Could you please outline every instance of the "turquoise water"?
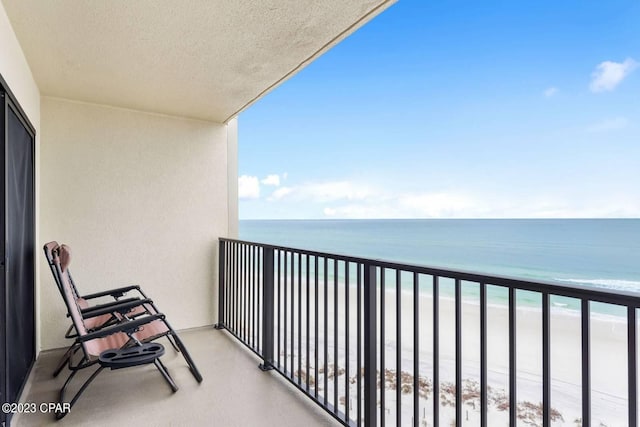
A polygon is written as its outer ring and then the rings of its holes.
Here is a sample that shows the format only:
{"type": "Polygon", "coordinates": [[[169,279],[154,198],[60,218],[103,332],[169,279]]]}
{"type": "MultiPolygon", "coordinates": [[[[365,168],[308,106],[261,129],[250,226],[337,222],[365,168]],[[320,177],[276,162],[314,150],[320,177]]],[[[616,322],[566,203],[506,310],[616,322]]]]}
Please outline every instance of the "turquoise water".
{"type": "MultiPolygon", "coordinates": [[[[496,219],[484,220],[431,219],[423,220],[240,220],[240,239],[341,254],[389,260],[435,267],[468,270],[491,275],[503,275],[532,280],[542,280],[640,292],[640,219],[496,219]]],[[[578,301],[554,298],[554,305],[575,309],[579,307],[578,301]]],[[[539,297],[522,293],[518,304],[538,305],[539,297]]],[[[495,303],[507,296],[501,292],[490,289],[490,296],[495,303]]],[[[594,307],[598,311],[619,314],[618,309],[594,307]]],[[[471,287],[468,292],[474,294],[471,287]]]]}

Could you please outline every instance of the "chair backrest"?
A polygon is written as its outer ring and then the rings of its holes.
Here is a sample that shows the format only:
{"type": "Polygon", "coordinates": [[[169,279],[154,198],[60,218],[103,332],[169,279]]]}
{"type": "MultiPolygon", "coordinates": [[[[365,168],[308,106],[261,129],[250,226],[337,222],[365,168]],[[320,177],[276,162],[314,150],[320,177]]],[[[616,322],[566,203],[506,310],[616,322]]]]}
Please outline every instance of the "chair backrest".
{"type": "Polygon", "coordinates": [[[59,246],[58,242],[54,241],[45,244],[43,250],[44,248],[45,255],[50,265],[53,263],[53,251],[59,246]]]}
{"type": "MultiPolygon", "coordinates": [[[[72,286],[68,272],[68,268],[71,260],[70,253],[66,245],[61,245],[51,250],[51,260],[52,270],[59,286],[60,291],[74,326],[79,336],[86,335],[87,332],[80,309],[77,303],[77,298],[72,286]]],[[[83,347],[85,346],[83,342],[83,347]]]]}
{"type": "MultiPolygon", "coordinates": [[[[63,299],[72,322],[79,337],[87,334],[87,328],[84,322],[71,281],[69,274],[69,265],[71,262],[71,254],[66,245],[59,245],[51,251],[52,259],[52,270],[58,284],[58,288],[63,299]]],[[[91,341],[84,341],[82,344],[82,349],[87,359],[100,353],[94,347],[98,344],[91,341]]]]}
{"type": "MultiPolygon", "coordinates": [[[[78,297],[69,272],[69,267],[71,260],[71,253],[70,249],[67,245],[61,244],[52,249],[53,245],[49,247],[51,255],[51,266],[56,281],[59,285],[59,289],[75,328],[78,336],[83,336],[88,333],[88,329],[83,318],[81,310],[86,302],[84,299],[78,297]]],[[[96,357],[104,350],[112,348],[119,348],[129,341],[129,336],[121,332],[118,332],[102,338],[98,338],[82,342],[82,347],[86,358],[89,359],[96,357]]],[[[45,244],[45,253],[47,248],[45,244]]]]}
{"type": "Polygon", "coordinates": [[[55,240],[45,244],[43,248],[47,261],[55,281],[59,289],[61,289],[61,284],[60,284],[56,273],[54,264],[53,260],[54,256],[53,252],[58,248],[59,244],[55,240]]]}
{"type": "MultiPolygon", "coordinates": [[[[44,252],[59,290],[63,292],[61,283],[58,277],[55,272],[54,261],[54,253],[60,246],[55,240],[44,245],[44,252]]],[[[64,272],[67,277],[70,284],[76,300],[81,298],[69,269],[67,267],[64,272]]],[[[65,252],[64,256],[70,259],[71,253],[69,246],[62,244],[65,248],[65,252]]]]}

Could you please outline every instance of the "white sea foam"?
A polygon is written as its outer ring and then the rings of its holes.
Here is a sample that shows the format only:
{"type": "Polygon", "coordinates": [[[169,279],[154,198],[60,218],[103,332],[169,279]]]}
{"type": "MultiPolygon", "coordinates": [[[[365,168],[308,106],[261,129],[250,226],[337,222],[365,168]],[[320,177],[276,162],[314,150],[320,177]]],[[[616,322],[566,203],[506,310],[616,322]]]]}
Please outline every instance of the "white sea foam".
{"type": "Polygon", "coordinates": [[[627,280],[615,279],[553,279],[560,282],[595,286],[608,289],[629,291],[640,292],[640,281],[627,280]]]}

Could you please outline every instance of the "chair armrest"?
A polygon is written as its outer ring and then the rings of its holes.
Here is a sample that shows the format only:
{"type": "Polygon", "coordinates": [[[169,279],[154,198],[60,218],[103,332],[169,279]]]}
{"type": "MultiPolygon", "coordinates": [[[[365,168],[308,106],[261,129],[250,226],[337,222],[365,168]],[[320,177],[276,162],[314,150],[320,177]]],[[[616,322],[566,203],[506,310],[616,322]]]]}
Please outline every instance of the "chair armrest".
{"type": "Polygon", "coordinates": [[[81,296],[85,299],[92,299],[101,297],[106,296],[111,296],[115,298],[121,297],[128,292],[134,290],[138,291],[142,296],[146,298],[146,296],[138,285],[131,285],[123,287],[107,290],[95,293],[81,296]]]}
{"type": "Polygon", "coordinates": [[[85,315],[83,314],[83,318],[91,318],[106,314],[109,314],[117,312],[123,315],[127,314],[132,309],[139,306],[152,303],[152,299],[141,299],[114,305],[110,305],[106,307],[93,310],[85,315]]]}
{"type": "Polygon", "coordinates": [[[120,332],[131,332],[146,324],[150,323],[156,320],[162,320],[165,318],[164,314],[155,314],[134,320],[121,323],[80,336],[76,339],[76,343],[80,343],[92,340],[97,338],[101,338],[120,332]]]}
{"type": "Polygon", "coordinates": [[[134,301],[140,301],[139,297],[131,297],[133,298],[122,299],[113,301],[103,304],[93,306],[80,310],[84,317],[86,317],[95,310],[110,307],[117,306],[121,304],[128,303],[134,301]]]}

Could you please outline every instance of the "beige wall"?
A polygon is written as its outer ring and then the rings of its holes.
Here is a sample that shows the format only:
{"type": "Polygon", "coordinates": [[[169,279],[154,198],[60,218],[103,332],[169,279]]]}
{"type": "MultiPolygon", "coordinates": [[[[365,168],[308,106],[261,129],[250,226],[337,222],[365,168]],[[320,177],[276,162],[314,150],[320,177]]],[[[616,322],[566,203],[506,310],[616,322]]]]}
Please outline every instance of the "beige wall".
{"type": "MultiPolygon", "coordinates": [[[[176,329],[208,325],[215,322],[217,304],[215,300],[217,237],[227,235],[238,219],[229,217],[230,206],[237,204],[227,185],[229,153],[234,151],[236,142],[235,122],[231,124],[231,133],[226,125],[42,97],[41,188],[41,225],[39,245],[51,240],[67,243],[73,248],[72,274],[82,294],[129,284],[139,284],[154,299],[176,329]]],[[[68,325],[62,300],[47,269],[42,271],[40,289],[42,301],[41,315],[42,349],[64,346],[63,331],[68,325]]],[[[48,268],[42,260],[40,268],[48,268]]]]}
{"type": "MultiPolygon", "coordinates": [[[[84,293],[132,283],[140,284],[155,300],[177,329],[213,324],[217,317],[216,262],[216,239],[220,236],[237,237],[237,122],[235,118],[226,125],[42,97],[3,6],[0,1],[0,72],[36,130],[36,245],[39,249],[46,241],[55,240],[71,244],[74,251],[73,274],[84,293]]],[[[62,301],[55,288],[47,266],[38,252],[36,271],[37,350],[64,346],[63,332],[68,325],[62,301]]]]}
{"type": "Polygon", "coordinates": [[[234,118],[228,122],[228,149],[227,158],[228,172],[227,170],[229,210],[228,214],[229,220],[229,230],[228,237],[237,239],[239,236],[239,216],[238,193],[238,119],[234,118]]]}
{"type": "Polygon", "coordinates": [[[33,78],[31,71],[6,14],[5,9],[0,1],[0,72],[37,131],[40,125],[40,92],[33,78]]]}

